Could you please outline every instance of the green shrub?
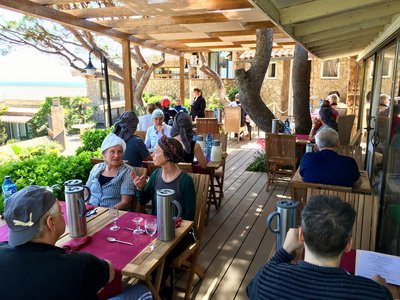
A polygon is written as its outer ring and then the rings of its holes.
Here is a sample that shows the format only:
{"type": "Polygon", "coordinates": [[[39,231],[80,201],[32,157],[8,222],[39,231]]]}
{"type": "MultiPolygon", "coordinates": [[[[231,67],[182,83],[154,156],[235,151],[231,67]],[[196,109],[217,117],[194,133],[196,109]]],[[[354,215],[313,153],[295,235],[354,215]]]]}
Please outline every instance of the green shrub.
{"type": "Polygon", "coordinates": [[[223,109],[224,106],[223,103],[221,103],[218,93],[213,93],[207,100],[207,106],[208,108],[214,110],[212,109],[218,108],[223,109]]]}
{"type": "Polygon", "coordinates": [[[259,172],[266,172],[267,169],[266,164],[266,156],[265,151],[257,151],[254,156],[254,159],[251,164],[247,167],[246,171],[259,172]]]}
{"type": "Polygon", "coordinates": [[[82,146],[77,149],[76,152],[77,155],[85,151],[94,152],[98,152],[104,139],[112,130],[112,128],[108,128],[104,129],[92,129],[84,132],[81,136],[82,146]]]}
{"type": "Polygon", "coordinates": [[[239,91],[239,89],[235,86],[233,87],[229,90],[227,95],[230,101],[234,101],[235,100],[235,96],[239,91]]]}
{"type": "MultiPolygon", "coordinates": [[[[54,154],[39,155],[25,160],[16,160],[3,164],[0,169],[0,175],[1,181],[7,175],[9,175],[19,190],[29,185],[52,186],[58,184],[62,188],[58,191],[55,191],[56,196],[60,199],[64,198],[62,185],[66,180],[73,179],[80,179],[85,183],[93,166],[90,161],[92,154],[91,152],[83,152],[78,155],[72,156],[61,156],[54,154]]],[[[0,195],[0,212],[3,211],[4,194],[0,195]]]]}
{"type": "Polygon", "coordinates": [[[77,97],[46,97],[45,102],[41,106],[38,112],[33,116],[31,121],[30,121],[32,133],[32,136],[37,137],[47,135],[48,117],[51,113],[52,99],[56,98],[60,100],[60,104],[63,106],[64,110],[65,127],[67,130],[67,132],[76,131],[70,127],[75,124],[86,123],[89,121],[91,121],[95,108],[89,105],[92,101],[90,99],[83,97],[79,96],[77,97]]]}

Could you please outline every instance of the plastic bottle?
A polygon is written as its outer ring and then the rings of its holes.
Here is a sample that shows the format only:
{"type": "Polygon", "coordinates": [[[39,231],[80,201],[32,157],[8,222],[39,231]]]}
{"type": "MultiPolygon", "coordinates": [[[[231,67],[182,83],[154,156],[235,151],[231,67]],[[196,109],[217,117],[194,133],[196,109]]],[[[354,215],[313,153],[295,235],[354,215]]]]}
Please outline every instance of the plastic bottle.
{"type": "Polygon", "coordinates": [[[203,135],[198,135],[197,138],[197,142],[200,146],[204,153],[205,149],[205,143],[203,135]]]}
{"type": "Polygon", "coordinates": [[[205,148],[206,152],[205,155],[208,162],[210,160],[212,144],[212,137],[210,133],[208,133],[206,137],[206,150],[205,148]]]}
{"type": "Polygon", "coordinates": [[[287,134],[291,134],[290,123],[288,119],[286,119],[285,122],[285,126],[284,133],[287,134]]]}
{"type": "Polygon", "coordinates": [[[2,189],[4,196],[4,203],[10,198],[12,194],[14,194],[17,190],[15,183],[11,180],[10,176],[5,176],[5,179],[2,185],[2,189]]]}
{"type": "Polygon", "coordinates": [[[211,151],[211,161],[218,162],[222,161],[222,151],[221,147],[220,142],[219,140],[215,140],[214,139],[213,144],[211,151]]]}

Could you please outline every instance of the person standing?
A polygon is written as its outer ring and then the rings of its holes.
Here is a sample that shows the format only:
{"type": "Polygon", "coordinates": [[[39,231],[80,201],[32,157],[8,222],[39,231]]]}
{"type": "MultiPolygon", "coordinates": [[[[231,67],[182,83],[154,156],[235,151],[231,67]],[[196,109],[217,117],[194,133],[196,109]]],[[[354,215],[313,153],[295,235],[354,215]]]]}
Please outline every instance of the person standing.
{"type": "Polygon", "coordinates": [[[198,88],[194,88],[193,93],[193,99],[191,103],[191,110],[190,114],[192,117],[193,122],[196,118],[204,118],[205,116],[206,102],[202,95],[202,91],[198,88]]]}

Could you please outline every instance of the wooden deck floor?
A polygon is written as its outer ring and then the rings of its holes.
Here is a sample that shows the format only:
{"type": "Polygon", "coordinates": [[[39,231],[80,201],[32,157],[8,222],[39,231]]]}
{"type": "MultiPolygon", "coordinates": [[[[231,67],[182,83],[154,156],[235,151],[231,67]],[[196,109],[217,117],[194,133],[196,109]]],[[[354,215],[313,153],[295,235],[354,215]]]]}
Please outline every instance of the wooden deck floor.
{"type": "MultiPolygon", "coordinates": [[[[287,184],[272,185],[267,193],[266,188],[266,173],[250,172],[244,170],[253,161],[254,155],[261,148],[256,144],[257,136],[250,143],[248,139],[239,143],[232,139],[228,143],[228,157],[226,165],[226,172],[224,184],[225,195],[222,202],[222,206],[217,213],[212,209],[210,222],[205,228],[203,232],[202,248],[199,258],[199,263],[206,272],[203,280],[199,282],[197,276],[192,296],[193,299],[247,299],[245,290],[247,285],[254,276],[262,264],[266,262],[275,240],[275,236],[270,232],[266,230],[265,220],[270,212],[275,210],[275,203],[281,198],[288,194],[289,190],[287,184]]],[[[185,277],[180,277],[177,273],[177,286],[184,286],[185,277]]],[[[183,299],[183,293],[177,293],[175,299],[183,299]]]]}

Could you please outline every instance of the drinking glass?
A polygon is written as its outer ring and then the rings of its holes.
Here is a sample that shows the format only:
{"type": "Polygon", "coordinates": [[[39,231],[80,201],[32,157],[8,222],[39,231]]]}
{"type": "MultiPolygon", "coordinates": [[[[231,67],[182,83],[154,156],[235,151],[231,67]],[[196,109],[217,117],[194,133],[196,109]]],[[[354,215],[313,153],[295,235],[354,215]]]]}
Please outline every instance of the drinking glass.
{"type": "Polygon", "coordinates": [[[111,226],[110,229],[112,231],[116,231],[120,229],[119,225],[118,227],[116,223],[116,222],[118,218],[119,214],[118,208],[112,207],[110,207],[109,210],[109,218],[114,221],[112,228],[111,226]]]}
{"type": "MultiPolygon", "coordinates": [[[[152,236],[156,233],[157,229],[157,224],[155,220],[146,220],[145,223],[145,230],[148,235],[152,238],[152,236]]],[[[155,241],[149,245],[150,250],[152,251],[156,248],[155,243],[155,241]]]]}
{"type": "Polygon", "coordinates": [[[140,226],[140,222],[144,221],[142,217],[136,217],[132,220],[135,224],[136,222],[136,226],[134,230],[133,229],[133,234],[143,234],[144,232],[144,231],[140,226]]]}

